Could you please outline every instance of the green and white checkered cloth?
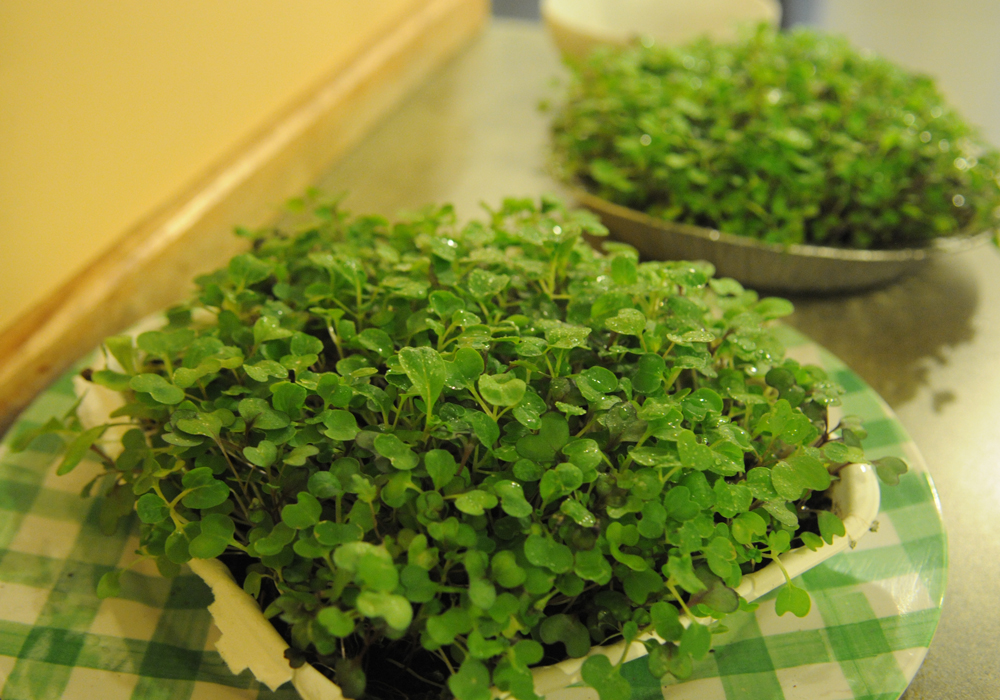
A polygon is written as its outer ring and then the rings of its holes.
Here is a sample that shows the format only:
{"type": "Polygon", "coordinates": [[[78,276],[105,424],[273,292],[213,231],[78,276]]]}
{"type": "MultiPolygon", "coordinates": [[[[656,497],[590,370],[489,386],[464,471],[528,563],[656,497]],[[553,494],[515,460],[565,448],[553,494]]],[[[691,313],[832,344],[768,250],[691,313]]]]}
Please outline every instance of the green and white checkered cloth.
{"type": "MultiPolygon", "coordinates": [[[[101,601],[94,593],[98,579],[109,569],[133,562],[138,541],[136,521],[124,523],[112,538],[101,534],[98,523],[99,499],[78,496],[88,476],[83,469],[63,477],[54,476],[56,443],[42,438],[18,455],[0,447],[0,697],[4,700],[209,700],[296,699],[290,685],[272,693],[246,673],[233,677],[214,649],[215,629],[206,608],[212,596],[201,580],[189,574],[168,581],[143,562],[122,578],[123,597],[101,601]]],[[[636,700],[897,700],[917,671],[938,622],[946,575],[946,543],[935,492],[919,454],[890,410],[874,392],[833,357],[788,328],[781,329],[796,358],[822,365],[847,388],[843,411],[864,417],[869,436],[864,447],[872,458],[893,454],[909,459],[912,469],[897,487],[884,487],[877,531],[869,534],[852,550],[839,555],[796,580],[813,595],[813,609],[807,618],[779,617],[774,613],[774,593],[762,599],[758,612],[727,617],[728,632],[715,637],[715,653],[697,666],[691,680],[661,687],[640,658],[624,667],[636,700]]],[[[65,412],[75,400],[68,375],[42,394],[21,417],[8,438],[65,412]]]]}

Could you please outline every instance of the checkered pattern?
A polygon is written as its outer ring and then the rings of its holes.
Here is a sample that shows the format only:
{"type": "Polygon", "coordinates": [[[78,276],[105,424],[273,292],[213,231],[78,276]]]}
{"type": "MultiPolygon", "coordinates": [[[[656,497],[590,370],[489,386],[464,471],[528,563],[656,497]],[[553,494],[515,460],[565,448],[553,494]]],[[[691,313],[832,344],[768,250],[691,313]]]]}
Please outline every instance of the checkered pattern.
{"type": "Polygon", "coordinates": [[[787,327],[780,330],[793,358],[825,367],[846,389],[843,413],[862,416],[869,434],[864,447],[872,459],[890,455],[906,458],[912,468],[897,487],[883,487],[877,530],[869,533],[854,547],[797,578],[795,583],[809,591],[814,604],[808,617],[776,616],[774,605],[777,590],[762,598],[757,613],[739,613],[726,619],[729,631],[714,638],[715,652],[696,666],[692,679],[661,688],[640,659],[626,665],[625,672],[633,686],[634,700],[898,700],[919,668],[938,623],[946,578],[946,541],[935,491],[920,455],[887,405],[840,361],[787,327]]]}
{"type": "MultiPolygon", "coordinates": [[[[274,693],[259,685],[247,672],[233,677],[213,648],[216,631],[205,608],[212,601],[208,589],[192,574],[167,581],[146,564],[135,565],[122,579],[123,598],[99,600],[93,591],[101,574],[132,562],[138,541],[136,521],[124,524],[112,538],[100,533],[97,518],[99,499],[78,496],[88,477],[83,467],[64,477],[54,476],[56,442],[40,438],[26,451],[15,455],[0,447],[0,696],[5,700],[247,700],[258,699],[293,700],[297,696],[289,685],[274,693]]],[[[763,599],[756,614],[738,614],[727,619],[728,632],[715,638],[716,651],[698,666],[690,680],[661,687],[640,658],[624,667],[638,700],[896,700],[916,672],[937,625],[945,584],[946,544],[933,487],[920,457],[898,422],[877,395],[833,357],[785,327],[784,339],[798,359],[824,365],[847,389],[844,412],[864,417],[869,433],[866,449],[871,456],[906,456],[914,470],[897,487],[884,489],[877,529],[855,547],[802,576],[797,583],[810,591],[815,605],[808,618],[776,617],[773,593],[763,599]]],[[[66,411],[74,400],[70,381],[66,377],[33,402],[9,435],[15,435],[66,411]]]]}

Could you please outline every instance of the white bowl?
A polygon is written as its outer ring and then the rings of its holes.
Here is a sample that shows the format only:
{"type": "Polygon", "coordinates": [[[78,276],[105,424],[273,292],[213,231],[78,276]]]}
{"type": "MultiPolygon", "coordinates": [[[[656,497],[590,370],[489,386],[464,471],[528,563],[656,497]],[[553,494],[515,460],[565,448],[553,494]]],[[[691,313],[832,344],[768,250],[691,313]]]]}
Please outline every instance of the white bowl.
{"type": "Polygon", "coordinates": [[[541,7],[542,16],[556,44],[564,55],[578,59],[585,56],[598,45],[624,46],[638,38],[648,38],[665,45],[679,45],[705,35],[716,41],[730,41],[736,39],[740,25],[764,22],[777,26],[780,22],[781,12],[778,0],[543,0],[541,7]]]}

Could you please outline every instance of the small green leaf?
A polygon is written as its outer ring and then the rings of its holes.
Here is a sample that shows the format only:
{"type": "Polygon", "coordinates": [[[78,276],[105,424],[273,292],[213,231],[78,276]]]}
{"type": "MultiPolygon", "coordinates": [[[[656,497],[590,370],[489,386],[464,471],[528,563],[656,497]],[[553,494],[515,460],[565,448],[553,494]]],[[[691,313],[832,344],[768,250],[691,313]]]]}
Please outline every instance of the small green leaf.
{"type": "Polygon", "coordinates": [[[244,365],[242,369],[254,380],[260,382],[265,382],[270,377],[276,377],[280,379],[285,379],[288,375],[288,370],[278,362],[271,360],[263,360],[252,365],[244,365]]]}
{"type": "Polygon", "coordinates": [[[444,361],[434,349],[429,347],[406,347],[399,351],[399,359],[404,371],[417,391],[427,404],[429,413],[444,387],[447,374],[447,369],[444,361]]]}
{"type": "Polygon", "coordinates": [[[477,489],[459,495],[455,501],[456,508],[462,512],[471,515],[481,515],[486,511],[496,506],[498,502],[497,497],[493,494],[477,489]]]}
{"type": "Polygon", "coordinates": [[[380,617],[384,619],[389,626],[396,630],[402,631],[408,628],[412,620],[413,610],[409,601],[402,596],[385,592],[378,592],[365,590],[358,594],[355,605],[359,613],[369,618],[380,617]]]}
{"type": "Polygon", "coordinates": [[[158,495],[154,493],[146,493],[137,500],[136,505],[136,509],[138,516],[142,522],[149,524],[154,524],[159,523],[165,520],[169,517],[170,510],[167,503],[158,495]]]}
{"type": "Polygon", "coordinates": [[[609,330],[622,335],[641,336],[645,328],[646,320],[645,316],[639,311],[631,308],[625,308],[619,310],[615,316],[611,317],[604,321],[604,327],[609,330]]]}
{"type": "Polygon", "coordinates": [[[528,459],[518,459],[513,468],[514,476],[522,482],[532,482],[540,480],[546,474],[547,469],[528,459]]]}
{"type": "Polygon", "coordinates": [[[373,554],[368,554],[360,557],[356,564],[357,577],[365,587],[372,590],[390,592],[396,588],[399,582],[398,573],[393,563],[380,556],[373,554]]]}
{"type": "Polygon", "coordinates": [[[271,269],[269,265],[248,252],[234,256],[230,261],[228,267],[229,276],[240,289],[264,280],[270,276],[271,269]]]}
{"type": "Polygon", "coordinates": [[[494,579],[497,583],[505,588],[515,588],[523,584],[527,577],[525,570],[521,567],[517,565],[514,553],[508,550],[501,550],[494,555],[491,562],[491,566],[494,579]]]}
{"type": "Polygon", "coordinates": [[[357,423],[356,417],[351,412],[344,410],[331,410],[325,414],[324,421],[326,428],[324,434],[334,440],[343,441],[354,440],[360,430],[357,423]]]}
{"type": "Polygon", "coordinates": [[[569,427],[565,416],[555,412],[549,412],[541,417],[539,430],[537,435],[526,435],[518,440],[516,447],[518,454],[527,459],[537,462],[553,461],[557,453],[569,442],[569,427]]]}
{"type": "Polygon", "coordinates": [[[578,347],[587,347],[589,336],[592,330],[585,326],[581,326],[554,321],[549,321],[545,330],[545,338],[549,345],[554,348],[569,350],[578,347]]]}
{"type": "Polygon", "coordinates": [[[290,348],[292,354],[299,356],[313,354],[321,354],[324,350],[324,346],[322,340],[313,336],[300,332],[295,332],[292,337],[290,348]]]}
{"type": "Polygon", "coordinates": [[[577,501],[567,497],[560,505],[560,511],[571,518],[582,527],[592,527],[596,525],[597,521],[593,514],[577,501]]]}
{"type": "Polygon", "coordinates": [[[487,660],[500,655],[508,648],[508,641],[502,638],[498,639],[487,639],[477,630],[473,630],[468,636],[467,641],[470,655],[476,659],[483,660],[487,660]]]}
{"type": "Polygon", "coordinates": [[[832,544],[834,537],[839,536],[846,536],[846,529],[842,520],[834,513],[827,511],[820,511],[818,514],[818,523],[822,539],[828,544],[832,544]]]}
{"type": "Polygon", "coordinates": [[[248,572],[243,584],[243,590],[252,597],[257,598],[260,593],[260,588],[262,580],[262,575],[258,572],[253,571],[248,572]]]}
{"type": "Polygon", "coordinates": [[[621,545],[634,546],[638,544],[639,536],[638,528],[631,524],[623,526],[620,522],[614,521],[608,525],[605,535],[608,542],[611,553],[614,558],[634,571],[645,571],[649,566],[646,560],[641,556],[620,551],[621,545]]]}
{"type": "Polygon", "coordinates": [[[322,507],[317,498],[308,492],[298,492],[297,504],[286,504],[281,511],[281,519],[285,524],[294,529],[303,529],[318,524],[321,515],[322,507]]]}
{"type": "Polygon", "coordinates": [[[531,639],[523,639],[515,644],[512,650],[515,662],[521,666],[526,667],[534,665],[540,662],[544,655],[544,649],[541,644],[531,639]]]}
{"type": "Polygon", "coordinates": [[[343,383],[344,379],[333,373],[323,373],[320,377],[316,387],[316,392],[324,401],[327,406],[332,406],[336,408],[346,408],[354,394],[351,387],[343,383]]]}
{"type": "Polygon", "coordinates": [[[400,580],[406,591],[406,596],[412,603],[421,603],[428,602],[436,596],[439,586],[430,579],[427,569],[412,563],[404,567],[400,574],[400,580]]]}
{"type": "Polygon", "coordinates": [[[555,408],[568,416],[581,416],[587,413],[586,409],[559,401],[555,401],[555,408]]]}
{"type": "Polygon", "coordinates": [[[669,642],[679,641],[681,639],[684,629],[679,617],[679,613],[676,607],[666,602],[660,601],[652,605],[650,609],[651,620],[657,634],[663,640],[669,642]]]}
{"type": "Polygon", "coordinates": [[[681,404],[684,414],[688,419],[703,420],[710,413],[722,413],[724,405],[721,396],[711,389],[705,388],[701,388],[690,394],[682,400],[681,404]]]}
{"type": "Polygon", "coordinates": [[[836,464],[844,463],[849,460],[849,448],[841,442],[828,442],[823,448],[824,457],[829,461],[836,464]]]}
{"type": "Polygon", "coordinates": [[[235,530],[235,524],[230,517],[217,513],[212,513],[204,516],[200,522],[200,533],[192,539],[189,545],[189,552],[193,558],[209,559],[217,557],[223,553],[232,541],[235,530]]]}
{"type": "Polygon", "coordinates": [[[300,445],[302,446],[296,447],[284,456],[282,460],[283,463],[292,466],[304,466],[308,458],[319,454],[319,448],[314,445],[300,445]]]}
{"type": "Polygon", "coordinates": [[[427,634],[439,644],[451,644],[458,635],[468,633],[472,628],[472,619],[467,609],[455,607],[446,610],[441,614],[427,619],[427,634]]]}
{"type": "Polygon", "coordinates": [[[334,636],[343,638],[348,636],[353,632],[355,627],[354,622],[349,615],[338,608],[334,607],[325,607],[317,615],[317,620],[327,632],[334,636]]]}
{"type": "Polygon", "coordinates": [[[637,393],[644,394],[655,394],[662,385],[666,367],[663,357],[655,353],[648,353],[641,355],[636,365],[636,372],[631,378],[632,386],[637,393]]]}
{"type": "Polygon", "coordinates": [[[597,548],[593,550],[580,550],[575,553],[574,573],[581,578],[594,581],[602,585],[610,581],[612,574],[611,566],[605,557],[597,548]]]}
{"type": "Polygon", "coordinates": [[[273,443],[267,440],[263,440],[255,447],[250,446],[243,449],[244,456],[253,464],[263,468],[270,467],[275,461],[277,457],[277,448],[273,443]]]}
{"type": "Polygon", "coordinates": [[[789,550],[791,537],[789,531],[785,530],[774,530],[768,533],[768,545],[771,550],[773,555],[777,555],[789,550]]]}
{"type": "Polygon", "coordinates": [[[491,684],[489,671],[483,663],[470,656],[465,659],[458,671],[448,679],[448,686],[457,700],[489,700],[492,696],[490,689],[491,684]]]}
{"type": "Polygon", "coordinates": [[[692,622],[685,630],[681,637],[678,651],[682,654],[688,654],[696,660],[704,659],[707,655],[711,647],[711,633],[708,627],[694,622],[692,622]]]}
{"type": "Polygon", "coordinates": [[[394,434],[389,433],[377,435],[374,440],[375,450],[381,455],[389,459],[394,468],[401,470],[413,470],[419,463],[419,458],[417,454],[394,434]]]}
{"type": "Polygon", "coordinates": [[[631,696],[631,688],[626,680],[621,676],[618,668],[612,666],[611,661],[601,653],[587,658],[580,669],[583,682],[597,691],[601,700],[628,700],[631,696]]]}
{"type": "Polygon", "coordinates": [[[468,347],[464,347],[457,350],[454,360],[451,364],[453,370],[448,383],[456,383],[455,388],[470,388],[475,386],[477,381],[485,368],[482,356],[478,351],[468,347]]]}
{"type": "Polygon", "coordinates": [[[579,377],[585,378],[590,386],[595,390],[602,393],[608,393],[618,390],[618,379],[612,371],[600,366],[595,366],[587,369],[580,373],[579,377]]]}
{"type": "Polygon", "coordinates": [[[576,439],[562,447],[561,451],[570,461],[581,469],[586,470],[596,468],[604,459],[603,455],[596,441],[584,438],[586,439],[576,439]]]}
{"type": "Polygon", "coordinates": [[[207,467],[198,467],[186,473],[182,478],[182,483],[185,488],[192,491],[182,499],[182,503],[189,508],[199,509],[212,508],[219,505],[227,500],[230,494],[230,488],[226,483],[215,479],[212,470],[207,467]]]}
{"type": "Polygon", "coordinates": [[[339,523],[324,521],[317,524],[314,528],[313,532],[316,539],[321,543],[328,546],[335,546],[352,542],[356,542],[361,540],[364,534],[359,526],[352,523],[339,523]]]}
{"type": "Polygon", "coordinates": [[[293,332],[280,326],[280,320],[271,316],[261,316],[255,323],[253,328],[254,344],[257,345],[273,340],[283,339],[292,336],[293,332]]]}
{"type": "Polygon", "coordinates": [[[135,350],[133,344],[133,338],[128,335],[110,336],[104,340],[104,345],[112,355],[119,363],[126,373],[130,375],[135,374],[135,350]]]}
{"type": "Polygon", "coordinates": [[[384,358],[390,357],[394,352],[394,344],[392,338],[383,330],[372,328],[368,328],[359,333],[356,337],[356,341],[364,348],[374,352],[384,358]]]}
{"type": "Polygon", "coordinates": [[[476,436],[485,447],[492,449],[500,435],[500,430],[496,420],[480,411],[467,409],[464,414],[463,418],[471,425],[476,436]]]}
{"type": "Polygon", "coordinates": [[[96,384],[106,387],[114,391],[122,392],[126,391],[129,387],[131,376],[127,374],[124,374],[105,369],[94,371],[91,376],[91,380],[96,384]]]}
{"type": "Polygon", "coordinates": [[[222,422],[219,416],[209,413],[199,413],[195,418],[178,420],[176,427],[183,432],[194,435],[199,435],[217,439],[222,426],[222,422]]]}
{"type": "Polygon", "coordinates": [[[733,520],[731,527],[733,538],[737,542],[741,544],[748,545],[756,539],[765,535],[767,531],[767,525],[763,518],[755,512],[750,511],[741,513],[733,520]]]}
{"type": "Polygon", "coordinates": [[[501,506],[504,512],[513,517],[521,518],[530,516],[533,511],[533,507],[525,498],[522,485],[512,480],[499,480],[493,484],[493,490],[501,498],[501,506]]]}
{"type": "Polygon", "coordinates": [[[708,590],[691,597],[689,604],[704,606],[715,612],[726,614],[736,612],[739,608],[741,599],[734,589],[727,586],[720,580],[713,577],[708,582],[708,590]]]}
{"type": "Polygon", "coordinates": [[[908,471],[908,466],[906,462],[899,458],[890,456],[881,458],[872,462],[876,469],[876,472],[880,480],[887,485],[897,485],[899,482],[899,477],[908,471]]]}
{"type": "Polygon", "coordinates": [[[254,543],[254,547],[259,555],[266,556],[276,555],[280,552],[296,538],[296,531],[282,522],[276,524],[268,535],[259,539],[254,543]]]}
{"type": "Polygon", "coordinates": [[[643,571],[627,571],[622,578],[624,591],[628,597],[638,605],[645,605],[649,596],[663,590],[664,584],[662,577],[653,570],[647,569],[643,571]]]}
{"type": "Polygon", "coordinates": [[[454,477],[458,471],[458,466],[453,456],[445,450],[439,449],[434,449],[425,453],[424,458],[424,465],[433,482],[436,489],[443,489],[454,477]]]}
{"type": "Polygon", "coordinates": [[[789,583],[779,590],[775,603],[775,609],[778,615],[783,615],[788,612],[792,612],[796,617],[804,617],[808,615],[811,608],[811,599],[808,592],[789,583]]]}
{"type": "Polygon", "coordinates": [[[288,382],[279,382],[271,385],[270,390],[273,396],[272,401],[274,408],[279,411],[293,416],[297,416],[303,407],[308,393],[306,389],[302,386],[288,382]]]}
{"type": "Polygon", "coordinates": [[[550,645],[560,642],[564,644],[567,655],[571,658],[580,658],[587,655],[590,649],[590,636],[586,627],[574,616],[563,614],[558,614],[550,616],[543,620],[538,629],[542,642],[550,645]]]}
{"type": "Polygon", "coordinates": [[[830,475],[819,460],[805,455],[795,455],[780,462],[771,469],[771,479],[775,490],[779,495],[788,500],[796,500],[801,497],[803,490],[824,490],[829,487],[831,480],[830,475]]]}
{"type": "Polygon", "coordinates": [[[668,562],[663,568],[663,572],[668,578],[672,579],[685,590],[689,593],[694,594],[698,593],[707,589],[706,585],[695,575],[690,554],[671,554],[668,558],[668,562]]]}
{"type": "Polygon", "coordinates": [[[190,560],[192,556],[189,551],[189,546],[192,538],[196,536],[200,525],[196,522],[192,522],[176,529],[168,536],[164,544],[164,549],[167,559],[175,564],[183,564],[190,560]]]}
{"type": "Polygon", "coordinates": [[[801,532],[800,536],[804,546],[808,547],[811,551],[816,551],[824,545],[824,541],[820,536],[810,532],[801,532]]]}
{"type": "Polygon", "coordinates": [[[120,579],[125,570],[119,569],[114,569],[102,575],[98,583],[96,591],[98,598],[105,599],[119,596],[121,593],[121,586],[120,579]]]}
{"type": "Polygon", "coordinates": [[[249,398],[239,401],[238,410],[240,415],[248,425],[260,430],[275,430],[283,428],[290,424],[290,420],[287,414],[273,410],[270,404],[262,399],[249,398]]]}
{"type": "Polygon", "coordinates": [[[329,472],[320,471],[312,474],[309,478],[307,487],[309,492],[318,499],[328,499],[343,495],[345,491],[342,484],[338,478],[329,472]]]}
{"type": "Polygon", "coordinates": [[[430,293],[428,297],[429,304],[436,314],[445,320],[449,319],[454,313],[465,308],[465,303],[457,296],[445,290],[437,290],[430,293]]]}
{"type": "Polygon", "coordinates": [[[512,374],[488,375],[479,376],[478,387],[484,400],[496,406],[514,406],[524,397],[526,389],[526,383],[512,374]]]}
{"type": "Polygon", "coordinates": [[[759,301],[752,309],[766,320],[776,319],[790,315],[794,312],[794,307],[791,302],[781,298],[773,297],[768,297],[759,301]]]}
{"type": "Polygon", "coordinates": [[[135,376],[130,380],[129,385],[133,390],[149,394],[157,402],[168,405],[175,405],[184,400],[184,391],[170,383],[160,375],[147,373],[135,376]]]}
{"type": "Polygon", "coordinates": [[[551,502],[579,488],[583,482],[583,475],[580,469],[571,463],[564,463],[544,473],[539,488],[539,492],[545,502],[551,502]]]}
{"type": "Polygon", "coordinates": [[[150,354],[163,358],[171,357],[181,351],[194,340],[195,332],[189,329],[177,329],[175,330],[157,330],[144,332],[136,338],[136,343],[140,349],[150,354]]]}
{"type": "Polygon", "coordinates": [[[101,425],[89,429],[78,435],[68,446],[62,461],[56,471],[57,475],[61,476],[66,474],[73,470],[83,459],[88,453],[92,445],[101,437],[108,427],[107,425],[101,425]]]}
{"type": "Polygon", "coordinates": [[[557,574],[568,572],[573,569],[574,563],[573,551],[567,546],[552,539],[537,535],[530,535],[524,543],[525,556],[531,564],[548,569],[557,574]]]}
{"type": "Polygon", "coordinates": [[[613,281],[616,286],[630,286],[636,284],[638,268],[636,260],[630,256],[622,255],[616,255],[611,262],[611,276],[613,281]]]}
{"type": "Polygon", "coordinates": [[[475,299],[484,300],[498,294],[508,285],[510,278],[506,275],[496,275],[484,270],[476,268],[469,273],[467,280],[467,285],[470,293],[475,299]]]}

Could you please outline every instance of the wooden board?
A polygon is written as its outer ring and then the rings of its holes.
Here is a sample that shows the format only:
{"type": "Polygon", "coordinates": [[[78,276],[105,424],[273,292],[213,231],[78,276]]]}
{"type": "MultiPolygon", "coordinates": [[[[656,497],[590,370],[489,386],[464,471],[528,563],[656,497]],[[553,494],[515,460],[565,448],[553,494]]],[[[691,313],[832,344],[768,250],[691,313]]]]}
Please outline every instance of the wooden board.
{"type": "Polygon", "coordinates": [[[231,232],[233,225],[256,227],[274,219],[283,200],[301,192],[395,105],[480,30],[488,14],[489,0],[424,0],[418,10],[401,19],[395,27],[359,53],[352,62],[255,135],[191,187],[131,230],[101,257],[8,327],[0,337],[0,432],[4,431],[30,400],[80,356],[97,346],[101,340],[142,318],[187,296],[193,276],[219,266],[244,246],[231,232]]]}

